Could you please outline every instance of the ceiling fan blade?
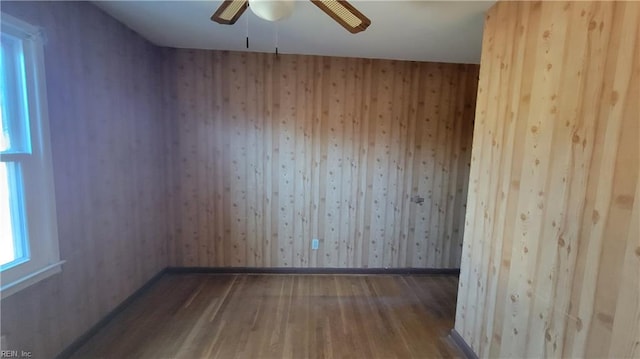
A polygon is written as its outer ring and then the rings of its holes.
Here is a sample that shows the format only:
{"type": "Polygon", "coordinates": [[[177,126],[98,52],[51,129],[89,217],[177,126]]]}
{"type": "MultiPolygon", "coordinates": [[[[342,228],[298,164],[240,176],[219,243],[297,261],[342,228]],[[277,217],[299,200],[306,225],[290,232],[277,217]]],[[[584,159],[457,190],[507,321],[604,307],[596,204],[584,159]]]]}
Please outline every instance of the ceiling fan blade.
{"type": "Polygon", "coordinates": [[[218,23],[223,24],[229,25],[234,24],[247,8],[248,6],[248,0],[225,0],[218,8],[215,13],[211,16],[211,20],[218,23]]]}
{"type": "Polygon", "coordinates": [[[364,15],[353,6],[347,0],[311,0],[312,2],[347,30],[352,33],[357,33],[363,31],[371,24],[371,20],[364,15]]]}

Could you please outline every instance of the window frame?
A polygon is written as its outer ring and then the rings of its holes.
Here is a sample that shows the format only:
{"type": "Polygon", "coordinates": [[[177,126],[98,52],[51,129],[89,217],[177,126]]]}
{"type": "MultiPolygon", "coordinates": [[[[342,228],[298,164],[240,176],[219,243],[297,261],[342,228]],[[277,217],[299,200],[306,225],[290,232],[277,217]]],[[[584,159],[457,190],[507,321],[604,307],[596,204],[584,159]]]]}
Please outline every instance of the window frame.
{"type": "Polygon", "coordinates": [[[60,260],[53,170],[45,77],[44,54],[44,37],[41,29],[5,13],[1,13],[1,31],[15,37],[22,39],[25,73],[25,82],[27,97],[27,109],[31,139],[31,154],[0,154],[0,162],[19,162],[21,167],[25,212],[28,236],[29,256],[27,260],[0,271],[0,292],[3,299],[60,271],[64,261],[60,260]]]}

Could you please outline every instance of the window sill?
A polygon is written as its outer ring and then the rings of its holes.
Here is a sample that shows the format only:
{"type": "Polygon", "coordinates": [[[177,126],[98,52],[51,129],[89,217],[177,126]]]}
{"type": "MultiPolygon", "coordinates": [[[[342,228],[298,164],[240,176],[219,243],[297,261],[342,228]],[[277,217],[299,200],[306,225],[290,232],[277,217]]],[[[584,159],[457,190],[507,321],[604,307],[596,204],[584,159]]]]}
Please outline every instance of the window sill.
{"type": "Polygon", "coordinates": [[[23,277],[10,283],[2,283],[1,288],[0,286],[1,300],[13,294],[53,275],[61,272],[62,266],[66,261],[63,260],[47,266],[41,269],[23,277]]]}

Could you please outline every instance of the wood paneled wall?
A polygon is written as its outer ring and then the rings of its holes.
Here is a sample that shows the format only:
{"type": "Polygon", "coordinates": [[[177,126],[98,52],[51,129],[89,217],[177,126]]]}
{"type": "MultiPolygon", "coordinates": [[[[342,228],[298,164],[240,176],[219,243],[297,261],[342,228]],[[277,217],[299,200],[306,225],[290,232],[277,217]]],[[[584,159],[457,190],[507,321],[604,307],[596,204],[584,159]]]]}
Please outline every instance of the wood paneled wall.
{"type": "Polygon", "coordinates": [[[640,146],[640,2],[499,2],[488,12],[485,27],[472,155],[471,174],[456,322],[455,328],[481,357],[640,357],[640,146]]]}
{"type": "Polygon", "coordinates": [[[458,267],[461,250],[462,224],[464,214],[478,66],[304,56],[184,50],[170,50],[165,65],[170,92],[168,100],[174,112],[167,131],[171,164],[169,169],[171,210],[170,264],[180,266],[319,267],[458,267]],[[419,206],[409,200],[415,195],[425,197],[425,203],[419,206]],[[312,238],[320,239],[319,250],[311,250],[312,238]]]}
{"type": "Polygon", "coordinates": [[[2,11],[44,28],[46,38],[45,59],[61,258],[66,260],[62,272],[1,301],[1,329],[4,349],[31,351],[34,358],[51,358],[82,334],[167,264],[166,233],[164,130],[162,107],[160,50],[144,40],[90,4],[77,2],[2,2],[2,11]]]}

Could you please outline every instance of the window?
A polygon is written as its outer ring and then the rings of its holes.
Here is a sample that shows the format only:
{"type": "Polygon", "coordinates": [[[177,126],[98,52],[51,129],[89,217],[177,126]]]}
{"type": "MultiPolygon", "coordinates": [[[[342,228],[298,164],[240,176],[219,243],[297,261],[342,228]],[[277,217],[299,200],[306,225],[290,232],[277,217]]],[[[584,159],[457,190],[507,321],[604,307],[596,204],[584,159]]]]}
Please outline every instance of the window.
{"type": "Polygon", "coordinates": [[[59,254],[52,165],[49,137],[43,55],[43,41],[40,29],[3,13],[1,23],[0,86],[0,280],[2,298],[60,271],[62,263],[59,258],[59,254]]]}

